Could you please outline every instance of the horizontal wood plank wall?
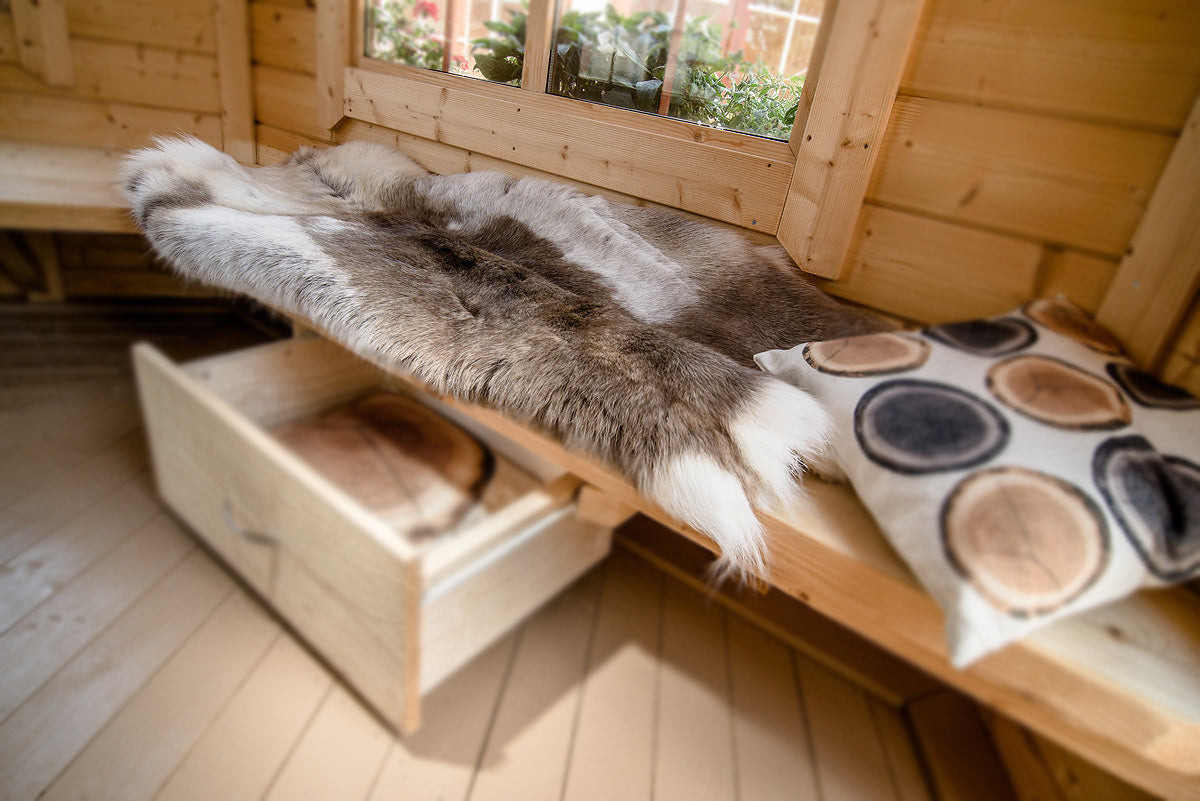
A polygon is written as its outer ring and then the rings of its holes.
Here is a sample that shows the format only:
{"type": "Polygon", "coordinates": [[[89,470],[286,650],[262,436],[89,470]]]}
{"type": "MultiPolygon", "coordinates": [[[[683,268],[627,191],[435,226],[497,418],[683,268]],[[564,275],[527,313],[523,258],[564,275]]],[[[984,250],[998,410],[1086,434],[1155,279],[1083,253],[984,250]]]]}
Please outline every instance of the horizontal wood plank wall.
{"type": "Polygon", "coordinates": [[[22,68],[16,57],[13,16],[0,11],[0,139],[126,150],[146,144],[154,134],[191,133],[219,148],[223,143],[217,50],[215,0],[179,0],[167,4],[153,0],[64,0],[75,79],[73,86],[52,86],[22,68]]]}
{"type": "Polygon", "coordinates": [[[1001,313],[1032,297],[1062,292],[1094,313],[1099,307],[1171,153],[1200,84],[1200,8],[1187,0],[1165,0],[1150,7],[1138,0],[988,3],[984,0],[929,0],[869,191],[845,276],[828,290],[924,323],[1001,313]]]}
{"type": "Polygon", "coordinates": [[[1163,372],[1164,380],[1187,389],[1200,397],[1200,297],[1194,301],[1186,317],[1179,334],[1166,356],[1163,372]]]}
{"type": "Polygon", "coordinates": [[[1171,132],[1177,131],[1200,87],[1200,50],[1197,46],[1200,6],[1191,0],[1074,0],[998,2],[983,0],[931,0],[918,57],[911,61],[902,82],[901,93],[1038,113],[1171,132]]]}
{"type": "MultiPolygon", "coordinates": [[[[1000,4],[983,0],[928,0],[841,280],[821,283],[830,292],[923,324],[1004,312],[1034,297],[1063,292],[1089,311],[1097,311],[1176,141],[1200,82],[1200,7],[1190,0],[1162,0],[1148,10],[1143,0],[1064,0],[1052,4],[1023,0],[1000,4]]],[[[282,156],[288,142],[330,142],[333,137],[314,120],[316,12],[302,0],[257,0],[251,9],[258,123],[268,132],[259,154],[272,162],[282,156]]],[[[393,132],[382,124],[343,126],[336,140],[363,136],[394,141],[437,171],[511,166],[446,143],[393,132]]]]}

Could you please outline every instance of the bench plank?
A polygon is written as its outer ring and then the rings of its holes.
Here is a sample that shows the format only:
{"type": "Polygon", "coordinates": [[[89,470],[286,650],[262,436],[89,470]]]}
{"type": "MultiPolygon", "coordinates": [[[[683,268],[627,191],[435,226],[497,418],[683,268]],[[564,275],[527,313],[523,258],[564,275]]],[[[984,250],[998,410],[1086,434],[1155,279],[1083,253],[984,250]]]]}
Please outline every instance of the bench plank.
{"type": "Polygon", "coordinates": [[[128,207],[116,184],[123,153],[66,146],[11,142],[0,143],[0,227],[35,230],[77,230],[130,233],[138,230],[129,215],[128,207]]]}

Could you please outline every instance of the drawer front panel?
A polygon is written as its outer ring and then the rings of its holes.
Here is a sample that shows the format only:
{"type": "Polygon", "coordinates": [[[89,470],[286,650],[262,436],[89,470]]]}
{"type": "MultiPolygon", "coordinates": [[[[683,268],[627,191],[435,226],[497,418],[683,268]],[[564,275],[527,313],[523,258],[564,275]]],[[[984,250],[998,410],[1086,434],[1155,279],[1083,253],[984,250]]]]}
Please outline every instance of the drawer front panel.
{"type": "Polygon", "coordinates": [[[164,500],[399,729],[412,729],[417,723],[416,657],[412,623],[417,605],[416,567],[412,559],[386,542],[390,535],[380,522],[345,500],[271,438],[152,349],[139,347],[135,354],[139,386],[159,489],[164,500]]]}

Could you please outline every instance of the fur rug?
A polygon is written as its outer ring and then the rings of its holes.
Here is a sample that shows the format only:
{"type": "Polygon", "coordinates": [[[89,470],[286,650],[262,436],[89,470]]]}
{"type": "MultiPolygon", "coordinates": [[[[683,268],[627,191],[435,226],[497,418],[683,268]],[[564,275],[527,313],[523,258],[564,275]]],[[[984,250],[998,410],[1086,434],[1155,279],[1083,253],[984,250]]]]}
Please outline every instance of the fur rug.
{"type": "Polygon", "coordinates": [[[669,512],[715,540],[726,568],[764,573],[762,529],[753,510],[786,501],[804,463],[819,454],[826,440],[827,416],[811,397],[753,368],[754,352],[881,329],[880,320],[840,305],[804,281],[782,251],[755,246],[733,232],[656,210],[613,203],[546,180],[511,178],[499,173],[431,174],[392,148],[358,142],[322,150],[302,150],[280,165],[248,169],[195,139],[172,139],[129,156],[123,183],[138,222],[155,249],[185,277],[247,295],[311,322],[361,356],[389,370],[406,372],[438,391],[500,411],[611,467],[669,512]]]}

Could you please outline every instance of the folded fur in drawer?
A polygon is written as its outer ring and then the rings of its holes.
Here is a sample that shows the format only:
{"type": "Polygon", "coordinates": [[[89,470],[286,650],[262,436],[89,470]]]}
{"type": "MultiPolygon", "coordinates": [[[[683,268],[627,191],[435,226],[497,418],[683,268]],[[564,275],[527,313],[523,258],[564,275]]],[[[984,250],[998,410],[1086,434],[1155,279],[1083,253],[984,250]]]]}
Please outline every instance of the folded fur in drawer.
{"type": "Polygon", "coordinates": [[[416,401],[401,394],[380,392],[313,417],[279,426],[271,433],[325,477],[401,534],[413,539],[424,539],[476,521],[538,487],[536,479],[490,450],[467,432],[416,401]]]}
{"type": "Polygon", "coordinates": [[[125,189],[141,228],[157,251],[186,277],[248,295],[305,320],[370,362],[411,375],[437,392],[501,411],[620,473],[648,498],[715,541],[726,567],[764,571],[763,533],[754,508],[773,508],[793,496],[799,471],[824,451],[829,421],[813,397],[754,368],[752,354],[805,341],[847,336],[888,327],[873,316],[841,305],[803,280],[781,249],[756,246],[732,231],[656,209],[621,205],[550,181],[489,173],[435,176],[392,149],[359,141],[324,150],[301,150],[281,165],[248,170],[197,139],[175,139],[133,154],[124,173],[125,189]]]}

